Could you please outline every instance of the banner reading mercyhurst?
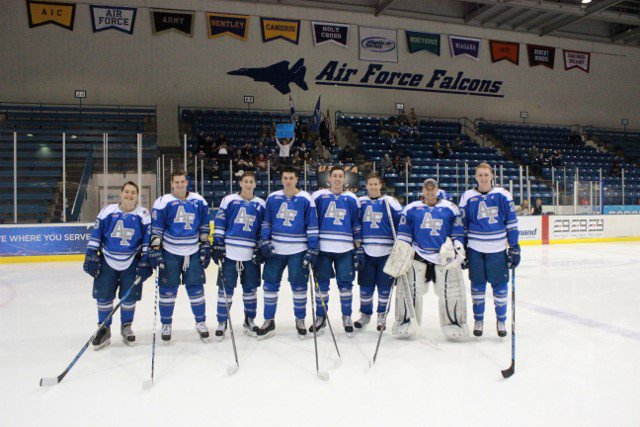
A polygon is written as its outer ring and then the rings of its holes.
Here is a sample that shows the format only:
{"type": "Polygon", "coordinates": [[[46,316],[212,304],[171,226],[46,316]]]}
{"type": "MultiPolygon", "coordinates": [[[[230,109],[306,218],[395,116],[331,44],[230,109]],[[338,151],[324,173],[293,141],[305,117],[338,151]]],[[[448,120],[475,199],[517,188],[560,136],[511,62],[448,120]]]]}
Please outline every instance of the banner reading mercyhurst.
{"type": "Polygon", "coordinates": [[[406,33],[409,52],[414,53],[423,50],[434,54],[440,57],[440,34],[425,33],[410,31],[405,31],[406,33]]]}

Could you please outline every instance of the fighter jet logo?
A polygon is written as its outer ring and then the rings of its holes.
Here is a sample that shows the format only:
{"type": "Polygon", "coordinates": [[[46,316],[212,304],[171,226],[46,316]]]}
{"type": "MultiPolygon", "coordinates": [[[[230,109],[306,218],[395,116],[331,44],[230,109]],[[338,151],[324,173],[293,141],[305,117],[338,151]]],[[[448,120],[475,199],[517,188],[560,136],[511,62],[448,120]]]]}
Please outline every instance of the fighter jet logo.
{"type": "Polygon", "coordinates": [[[254,81],[261,82],[266,82],[270,84],[282,94],[287,94],[291,92],[289,84],[294,83],[302,89],[306,91],[308,87],[304,79],[306,72],[306,68],[304,65],[304,58],[300,58],[289,70],[289,61],[282,61],[277,63],[263,68],[242,68],[228,72],[229,75],[237,75],[251,77],[254,81]]]}

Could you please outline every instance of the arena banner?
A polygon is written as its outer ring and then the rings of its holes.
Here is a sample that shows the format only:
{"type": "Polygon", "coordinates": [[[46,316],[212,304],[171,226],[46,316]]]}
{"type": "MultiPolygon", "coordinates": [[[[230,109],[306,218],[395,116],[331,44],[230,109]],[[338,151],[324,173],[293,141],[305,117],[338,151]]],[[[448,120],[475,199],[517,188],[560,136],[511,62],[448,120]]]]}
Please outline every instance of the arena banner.
{"type": "Polygon", "coordinates": [[[312,28],[313,40],[315,46],[332,43],[344,48],[348,48],[349,25],[343,24],[311,21],[312,28]]]}
{"type": "Polygon", "coordinates": [[[383,62],[389,62],[398,63],[397,35],[397,30],[393,29],[388,29],[365,27],[360,26],[359,29],[359,59],[364,61],[383,62]]]}
{"type": "Polygon", "coordinates": [[[406,30],[408,49],[411,54],[424,50],[440,57],[441,47],[441,39],[440,34],[430,33],[425,33],[406,30]]]}
{"type": "Polygon", "coordinates": [[[542,244],[542,220],[541,216],[519,216],[518,219],[519,243],[523,245],[537,245],[542,244]]]}
{"type": "Polygon", "coordinates": [[[279,39],[282,39],[297,45],[299,43],[300,27],[300,20],[296,20],[275,18],[268,18],[260,17],[262,38],[264,43],[279,39]]]}
{"type": "Polygon", "coordinates": [[[153,35],[174,31],[186,36],[193,37],[194,12],[191,11],[156,9],[150,9],[152,28],[153,35]]]}
{"type": "Polygon", "coordinates": [[[577,68],[589,74],[590,60],[590,52],[585,52],[569,50],[564,49],[564,60],[565,70],[569,70],[575,68],[577,68]]]}
{"type": "Polygon", "coordinates": [[[520,44],[518,43],[499,41],[493,40],[489,40],[491,57],[493,63],[498,62],[504,60],[511,62],[516,65],[519,65],[519,50],[520,44]]]}
{"type": "Polygon", "coordinates": [[[73,31],[76,5],[68,3],[62,3],[42,1],[27,0],[27,7],[29,23],[30,28],[48,24],[53,24],[69,30],[73,31]]]}
{"type": "Polygon", "coordinates": [[[205,12],[208,34],[209,38],[215,38],[227,35],[243,41],[247,41],[248,34],[249,16],[228,14],[215,13],[205,12]]]}
{"type": "Polygon", "coordinates": [[[90,5],[92,20],[93,33],[112,29],[123,32],[130,35],[133,34],[137,10],[137,8],[114,6],[108,6],[90,5]]]}
{"type": "Polygon", "coordinates": [[[604,215],[640,215],[640,205],[612,205],[608,206],[604,206],[604,215]]]}
{"type": "MultiPolygon", "coordinates": [[[[355,193],[359,188],[359,172],[358,167],[354,165],[352,166],[344,165],[345,173],[345,189],[355,193]]],[[[329,178],[332,165],[319,165],[317,171],[317,179],[318,183],[317,185],[318,189],[324,189],[330,187],[329,178]]]]}
{"type": "Polygon", "coordinates": [[[68,255],[84,253],[91,233],[94,227],[94,223],[69,224],[23,225],[0,225],[0,257],[68,255]]]}
{"type": "Polygon", "coordinates": [[[452,58],[461,57],[467,57],[476,61],[479,61],[480,39],[450,35],[449,38],[449,44],[452,58]]]}
{"type": "Polygon", "coordinates": [[[555,61],[555,52],[556,48],[552,47],[536,45],[527,44],[527,48],[529,63],[530,67],[541,65],[553,69],[555,61]]]}

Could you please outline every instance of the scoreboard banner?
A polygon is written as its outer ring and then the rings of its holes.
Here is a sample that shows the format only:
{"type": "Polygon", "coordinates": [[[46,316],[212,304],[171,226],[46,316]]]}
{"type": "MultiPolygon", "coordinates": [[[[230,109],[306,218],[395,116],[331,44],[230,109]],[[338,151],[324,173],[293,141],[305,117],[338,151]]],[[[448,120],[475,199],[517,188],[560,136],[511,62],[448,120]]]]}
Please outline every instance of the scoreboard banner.
{"type": "Polygon", "coordinates": [[[0,257],[27,256],[39,256],[84,254],[95,223],[75,223],[69,224],[23,225],[0,225],[0,257]]]}

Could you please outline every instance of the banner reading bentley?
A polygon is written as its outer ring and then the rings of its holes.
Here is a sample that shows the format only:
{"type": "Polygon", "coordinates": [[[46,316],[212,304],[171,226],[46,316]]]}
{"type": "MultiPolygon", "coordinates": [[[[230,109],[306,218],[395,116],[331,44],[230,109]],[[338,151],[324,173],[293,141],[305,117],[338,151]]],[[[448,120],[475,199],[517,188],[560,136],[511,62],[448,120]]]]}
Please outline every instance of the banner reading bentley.
{"type": "Polygon", "coordinates": [[[365,61],[398,62],[397,35],[397,30],[363,27],[359,27],[359,59],[365,61]]]}
{"type": "Polygon", "coordinates": [[[480,44],[481,40],[479,39],[457,36],[449,35],[449,43],[452,57],[465,56],[471,59],[478,61],[479,59],[479,52],[480,44]]]}
{"type": "Polygon", "coordinates": [[[534,66],[542,65],[552,69],[554,68],[555,56],[555,47],[542,46],[538,45],[533,45],[527,44],[528,55],[529,61],[529,65],[533,67],[534,66]]]}
{"type": "Polygon", "coordinates": [[[409,53],[414,53],[423,50],[434,54],[440,57],[440,34],[424,33],[405,30],[406,33],[409,53]]]}
{"type": "Polygon", "coordinates": [[[152,25],[152,30],[154,35],[170,31],[175,31],[183,35],[191,37],[193,34],[194,12],[189,11],[150,9],[152,25]]]}
{"type": "Polygon", "coordinates": [[[249,16],[228,14],[212,13],[205,13],[209,38],[215,38],[227,35],[246,42],[248,32],[249,16]]]}
{"type": "Polygon", "coordinates": [[[120,31],[130,35],[133,34],[134,27],[137,9],[136,8],[113,6],[104,6],[90,5],[92,19],[93,33],[112,29],[120,31]]]}
{"type": "Polygon", "coordinates": [[[333,43],[345,48],[348,48],[348,41],[349,25],[333,23],[317,22],[312,22],[312,29],[314,45],[316,46],[329,43],[333,43]]]}
{"type": "Polygon", "coordinates": [[[589,73],[590,57],[590,52],[585,52],[568,50],[564,49],[564,56],[565,70],[569,70],[573,68],[577,68],[589,73]]]}
{"type": "Polygon", "coordinates": [[[294,20],[274,18],[261,18],[261,29],[263,42],[267,42],[279,39],[282,39],[288,41],[297,45],[299,41],[300,25],[301,20],[294,20]]]}
{"type": "Polygon", "coordinates": [[[74,4],[27,0],[28,15],[30,28],[48,24],[53,24],[73,31],[74,24],[75,10],[76,5],[74,4]]]}
{"type": "Polygon", "coordinates": [[[491,40],[489,41],[490,45],[491,57],[493,63],[503,60],[506,60],[515,64],[515,65],[519,65],[519,43],[507,42],[491,40]]]}

